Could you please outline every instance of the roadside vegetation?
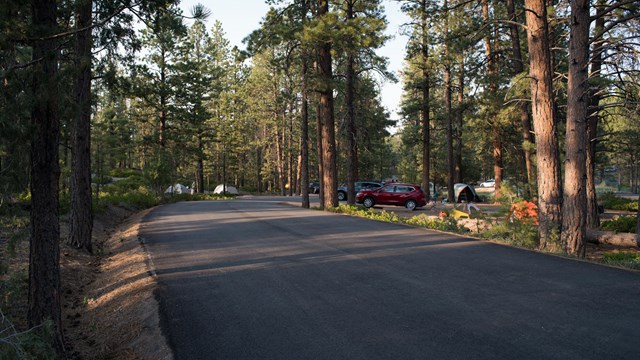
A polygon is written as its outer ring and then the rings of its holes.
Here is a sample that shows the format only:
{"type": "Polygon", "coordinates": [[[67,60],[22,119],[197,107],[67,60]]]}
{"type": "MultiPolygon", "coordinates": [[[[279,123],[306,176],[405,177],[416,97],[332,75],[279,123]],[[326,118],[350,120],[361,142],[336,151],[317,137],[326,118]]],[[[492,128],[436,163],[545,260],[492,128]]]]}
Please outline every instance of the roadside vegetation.
{"type": "MultiPolygon", "coordinates": [[[[461,235],[470,236],[533,250],[538,248],[538,232],[537,207],[532,203],[516,197],[510,201],[503,199],[501,208],[496,212],[489,214],[482,212],[472,212],[469,218],[456,218],[454,208],[440,209],[430,215],[424,213],[411,217],[401,216],[392,211],[369,209],[360,206],[348,205],[342,205],[330,209],[332,212],[360,217],[374,220],[407,225],[455,233],[461,235]]],[[[589,260],[602,263],[636,270],[640,269],[640,253],[637,249],[611,248],[597,256],[586,256],[589,260]]],[[[636,233],[637,216],[627,215],[603,222],[601,229],[606,231],[636,233]]],[[[621,198],[611,194],[605,194],[602,198],[602,202],[607,209],[612,209],[631,211],[637,210],[638,202],[621,198]]],[[[597,246],[592,245],[591,251],[601,252],[597,246]]]]}
{"type": "MultiPolygon", "coordinates": [[[[40,326],[29,329],[27,325],[28,266],[30,227],[29,213],[30,201],[30,194],[24,194],[3,203],[0,209],[0,359],[51,359],[55,358],[52,342],[53,327],[51,322],[46,322],[40,326]]],[[[117,207],[126,209],[131,213],[159,205],[181,201],[226,200],[235,199],[234,195],[208,194],[166,194],[153,188],[139,171],[115,172],[110,176],[104,176],[99,187],[99,197],[94,196],[93,203],[94,212],[97,216],[106,215],[110,208],[117,207]]],[[[69,221],[69,193],[61,193],[60,212],[62,228],[66,228],[69,221]]],[[[102,254],[100,243],[94,253],[98,256],[102,254]]],[[[73,252],[77,250],[65,247],[62,251],[73,252]]],[[[62,230],[61,239],[67,235],[62,230]]],[[[97,192],[98,186],[94,184],[97,192]]]]}

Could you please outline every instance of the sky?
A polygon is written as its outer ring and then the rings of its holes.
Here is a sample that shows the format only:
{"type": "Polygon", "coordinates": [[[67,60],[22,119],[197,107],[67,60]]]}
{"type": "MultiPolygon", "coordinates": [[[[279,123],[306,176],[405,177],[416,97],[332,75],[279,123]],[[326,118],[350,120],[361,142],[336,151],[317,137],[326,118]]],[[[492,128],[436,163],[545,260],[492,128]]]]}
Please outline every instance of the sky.
{"type": "MultiPolygon", "coordinates": [[[[213,12],[206,23],[210,28],[216,20],[220,21],[231,46],[237,46],[242,49],[246,48],[242,41],[247,36],[254,30],[259,28],[261,22],[270,7],[262,0],[182,0],[180,5],[185,15],[189,14],[194,5],[200,3],[213,12]]],[[[389,61],[388,69],[399,78],[399,72],[402,68],[407,37],[400,34],[400,26],[408,21],[406,17],[400,10],[399,2],[392,0],[383,0],[388,23],[387,34],[393,37],[384,47],[379,50],[378,54],[387,57],[389,61]]],[[[392,120],[398,120],[397,112],[401,97],[402,86],[399,82],[395,84],[387,82],[382,84],[381,95],[382,104],[390,112],[392,120]]]]}

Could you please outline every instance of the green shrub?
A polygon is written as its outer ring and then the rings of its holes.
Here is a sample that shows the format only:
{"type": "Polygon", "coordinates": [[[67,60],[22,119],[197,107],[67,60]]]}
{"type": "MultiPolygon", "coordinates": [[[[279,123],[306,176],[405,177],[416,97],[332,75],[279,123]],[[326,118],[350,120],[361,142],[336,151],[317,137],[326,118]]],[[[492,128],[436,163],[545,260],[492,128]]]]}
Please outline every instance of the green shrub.
{"type": "Polygon", "coordinates": [[[640,253],[636,252],[615,252],[611,253],[607,253],[603,254],[603,263],[634,269],[640,269],[640,253]]]}
{"type": "Polygon", "coordinates": [[[123,178],[138,177],[142,177],[142,173],[140,170],[125,168],[117,168],[110,171],[109,170],[109,175],[110,177],[123,178]]]}
{"type": "Polygon", "coordinates": [[[599,202],[604,206],[605,210],[606,209],[638,212],[638,202],[639,201],[620,197],[612,193],[606,193],[598,197],[599,202]]]}
{"type": "Polygon", "coordinates": [[[450,216],[434,218],[429,217],[423,214],[415,216],[405,221],[406,224],[432,229],[460,233],[469,231],[467,229],[458,225],[457,220],[450,216]]]}
{"type": "Polygon", "coordinates": [[[373,209],[367,209],[363,207],[351,205],[342,205],[330,209],[332,212],[357,216],[369,219],[393,223],[404,224],[432,229],[446,231],[461,233],[466,232],[467,229],[459,226],[454,218],[449,217],[439,218],[430,218],[422,214],[407,219],[399,216],[393,212],[381,211],[377,211],[373,209]]]}
{"type": "Polygon", "coordinates": [[[161,198],[143,189],[139,189],[138,191],[108,193],[101,197],[101,202],[107,202],[113,205],[138,210],[144,209],[159,205],[161,202],[161,198]]]}
{"type": "Polygon", "coordinates": [[[619,232],[630,233],[636,233],[637,229],[637,216],[624,216],[612,220],[603,222],[601,226],[603,230],[619,232]]]}
{"type": "Polygon", "coordinates": [[[511,221],[497,224],[486,230],[482,231],[479,235],[484,238],[503,242],[517,246],[532,249],[537,247],[538,243],[538,233],[537,226],[529,222],[523,222],[513,218],[511,221]]]}

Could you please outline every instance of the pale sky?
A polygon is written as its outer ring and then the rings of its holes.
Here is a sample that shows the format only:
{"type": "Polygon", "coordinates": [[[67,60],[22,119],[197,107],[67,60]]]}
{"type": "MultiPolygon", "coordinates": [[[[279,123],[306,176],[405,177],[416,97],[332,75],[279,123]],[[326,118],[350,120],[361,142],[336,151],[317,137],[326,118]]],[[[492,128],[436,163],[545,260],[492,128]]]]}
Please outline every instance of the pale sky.
{"type": "MultiPolygon", "coordinates": [[[[181,0],[181,6],[185,15],[189,15],[192,7],[196,4],[200,3],[213,12],[206,23],[210,28],[216,20],[220,21],[231,46],[237,46],[242,49],[246,47],[241,41],[254,30],[259,28],[263,16],[267,13],[269,6],[262,0],[181,0]]],[[[407,21],[405,15],[401,12],[399,2],[392,0],[384,0],[383,4],[385,8],[388,23],[387,34],[394,37],[378,52],[389,59],[389,68],[399,79],[399,72],[402,68],[407,37],[400,35],[400,26],[407,21]]],[[[387,83],[383,84],[381,93],[382,103],[390,113],[393,120],[399,120],[396,114],[401,96],[401,85],[399,81],[397,84],[387,83]]]]}

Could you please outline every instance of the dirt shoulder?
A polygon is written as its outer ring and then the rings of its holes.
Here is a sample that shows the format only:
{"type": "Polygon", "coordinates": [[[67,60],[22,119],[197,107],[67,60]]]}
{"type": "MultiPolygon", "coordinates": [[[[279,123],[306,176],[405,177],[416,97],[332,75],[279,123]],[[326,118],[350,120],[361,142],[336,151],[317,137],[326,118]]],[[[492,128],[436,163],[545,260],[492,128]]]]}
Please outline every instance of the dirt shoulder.
{"type": "Polygon", "coordinates": [[[92,256],[69,248],[62,248],[61,271],[63,287],[63,323],[70,358],[87,359],[172,359],[172,354],[160,332],[158,304],[153,295],[156,283],[151,274],[146,253],[138,238],[138,232],[143,218],[150,210],[134,213],[118,208],[110,208],[107,213],[97,218],[94,227],[94,242],[97,246],[96,255],[92,256]]]}

